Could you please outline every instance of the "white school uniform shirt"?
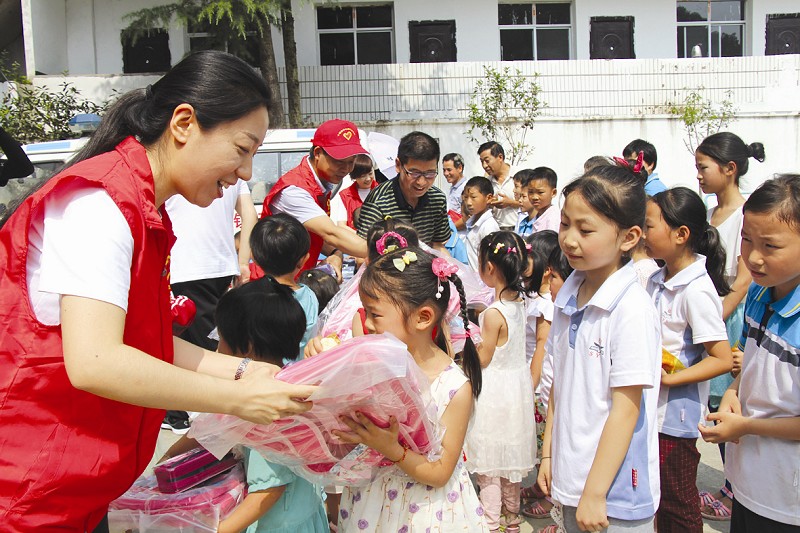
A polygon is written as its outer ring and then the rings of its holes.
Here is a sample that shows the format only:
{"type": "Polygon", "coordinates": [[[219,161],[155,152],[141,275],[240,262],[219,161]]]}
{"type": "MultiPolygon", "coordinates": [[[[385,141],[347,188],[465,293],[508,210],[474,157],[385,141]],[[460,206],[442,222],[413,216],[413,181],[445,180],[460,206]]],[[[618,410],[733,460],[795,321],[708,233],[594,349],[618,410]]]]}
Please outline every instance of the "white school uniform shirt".
{"type": "MultiPolygon", "coordinates": [[[[695,253],[695,261],[665,282],[666,266],[651,275],[647,285],[647,291],[651,296],[661,319],[662,346],[681,361],[685,367],[693,366],[708,355],[702,343],[728,340],[727,331],[722,316],[722,305],[713,283],[706,270],[706,257],[695,253]]],[[[697,426],[704,418],[709,392],[709,381],[672,387],[661,387],[658,404],[658,424],[659,432],[675,437],[686,438],[696,438],[700,436],[697,426]]]]}
{"type": "Polygon", "coordinates": [[[478,254],[481,240],[486,236],[494,232],[499,231],[499,227],[490,209],[488,209],[479,217],[472,216],[466,223],[467,233],[467,253],[470,267],[477,272],[479,269],[479,261],[478,254]]]}
{"type": "MultiPolygon", "coordinates": [[[[720,225],[716,227],[726,251],[725,270],[725,277],[729,285],[732,285],[738,273],[738,260],[741,254],[741,232],[743,224],[743,213],[742,209],[737,209],[726,218],[720,225]]],[[[710,222],[716,207],[707,210],[707,221],[710,222]]]]}
{"type": "Polygon", "coordinates": [[[612,406],[612,389],[627,386],[644,386],[638,421],[624,460],[607,494],[607,516],[622,520],[640,520],[654,516],[660,500],[659,449],[656,422],[656,410],[660,380],[661,340],[659,321],[650,297],[640,285],[633,267],[628,263],[609,277],[586,305],[577,309],[577,293],[585,278],[584,272],[575,271],[566,280],[555,301],[555,311],[546,350],[553,358],[553,389],[554,413],[551,458],[553,468],[552,497],[561,504],[576,507],[579,503],[606,422],[612,406]]]}
{"type": "Polygon", "coordinates": [[[537,320],[540,317],[552,324],[554,306],[549,293],[546,293],[542,295],[534,294],[533,297],[525,298],[526,312],[526,326],[525,330],[526,338],[525,346],[527,362],[530,366],[537,344],[536,334],[537,320]]]}
{"type": "Polygon", "coordinates": [[[546,210],[535,218],[533,222],[533,233],[545,230],[551,230],[557,233],[559,232],[561,220],[561,210],[556,206],[551,204],[546,210]]]}
{"type": "MultiPolygon", "coordinates": [[[[771,290],[754,284],[750,286],[746,299],[744,329],[738,344],[744,351],[739,390],[739,396],[743,416],[757,419],[793,417],[800,417],[800,308],[800,287],[796,287],[781,300],[775,301],[771,290]]],[[[759,515],[782,523],[800,526],[800,441],[753,435],[743,435],[738,444],[726,445],[725,474],[732,484],[737,501],[749,510],[759,515]]]]}

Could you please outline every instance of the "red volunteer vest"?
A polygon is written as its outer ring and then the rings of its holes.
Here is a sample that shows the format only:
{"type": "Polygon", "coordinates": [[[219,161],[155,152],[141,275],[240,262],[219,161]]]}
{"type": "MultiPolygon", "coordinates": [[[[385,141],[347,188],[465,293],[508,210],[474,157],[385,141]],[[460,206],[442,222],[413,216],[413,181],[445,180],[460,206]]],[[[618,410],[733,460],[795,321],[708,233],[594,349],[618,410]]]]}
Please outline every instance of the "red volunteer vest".
{"type": "MultiPolygon", "coordinates": [[[[354,182],[352,185],[340,191],[339,195],[347,212],[347,224],[350,228],[355,229],[353,218],[354,211],[363,205],[363,201],[358,192],[358,184],[354,182]]],[[[374,189],[377,185],[377,181],[373,180],[370,189],[374,189]]]]}
{"type": "Polygon", "coordinates": [[[26,265],[29,226],[46,196],[59,193],[65,185],[78,182],[105,188],[130,224],[134,244],[129,301],[123,337],[124,343],[170,363],[173,359],[172,326],[170,309],[168,256],[175,237],[165,210],[156,211],[152,172],[143,147],[132,138],[127,138],[112,151],[82,162],[53,177],[44,187],[25,200],[0,231],[0,429],[0,529],[11,531],[92,531],[106,512],[108,503],[126,491],[146,467],[153,454],[164,411],[115,402],[72,387],[64,366],[60,326],[45,326],[36,320],[27,292],[26,265]]]}
{"type": "MultiPolygon", "coordinates": [[[[270,208],[271,203],[275,196],[289,186],[296,186],[308,192],[320,208],[328,215],[330,214],[330,194],[319,186],[309,165],[308,156],[305,156],[299,165],[281,176],[265,198],[262,209],[262,218],[273,214],[270,208]]],[[[310,240],[309,258],[301,270],[307,270],[315,267],[324,242],[321,237],[313,232],[309,232],[310,240]]]]}

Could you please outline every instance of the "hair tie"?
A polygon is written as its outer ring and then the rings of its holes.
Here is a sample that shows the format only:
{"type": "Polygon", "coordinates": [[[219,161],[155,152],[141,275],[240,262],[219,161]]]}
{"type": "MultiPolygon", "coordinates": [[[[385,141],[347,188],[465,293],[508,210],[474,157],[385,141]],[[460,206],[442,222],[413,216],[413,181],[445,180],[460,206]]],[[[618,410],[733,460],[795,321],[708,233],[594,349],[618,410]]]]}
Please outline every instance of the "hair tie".
{"type": "Polygon", "coordinates": [[[153,99],[154,94],[153,92],[153,88],[152,84],[148,84],[145,89],[145,100],[149,100],[153,99]]]}
{"type": "Polygon", "coordinates": [[[376,249],[379,255],[383,255],[399,249],[408,247],[408,242],[403,236],[394,231],[390,231],[383,234],[376,243],[376,249]],[[399,244],[400,246],[393,244],[386,246],[386,240],[390,237],[394,238],[399,244]]]}
{"type": "Polygon", "coordinates": [[[436,299],[440,299],[444,289],[442,282],[448,281],[450,276],[457,274],[458,270],[457,266],[440,257],[433,258],[431,269],[437,278],[437,290],[436,299]]]}

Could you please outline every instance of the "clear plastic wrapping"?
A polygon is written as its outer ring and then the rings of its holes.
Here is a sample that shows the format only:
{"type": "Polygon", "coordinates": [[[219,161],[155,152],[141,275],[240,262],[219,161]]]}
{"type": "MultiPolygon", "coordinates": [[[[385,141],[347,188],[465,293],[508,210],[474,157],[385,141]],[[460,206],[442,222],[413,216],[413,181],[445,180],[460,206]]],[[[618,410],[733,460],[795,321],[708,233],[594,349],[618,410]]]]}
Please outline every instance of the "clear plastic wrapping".
{"type": "Polygon", "coordinates": [[[365,267],[361,267],[348,282],[343,283],[340,289],[329,302],[323,311],[319,314],[313,335],[325,337],[335,335],[342,341],[352,338],[352,325],[354,315],[362,305],[358,291],[358,286],[365,267]]]}
{"type": "Polygon", "coordinates": [[[159,492],[155,475],[140,477],[128,491],[110,504],[108,515],[110,533],[136,532],[141,533],[181,532],[186,533],[213,533],[217,531],[219,521],[227,517],[246,495],[246,485],[244,469],[241,462],[233,469],[214,478],[199,486],[183,492],[172,494],[166,494],[159,492]]]}
{"type": "Polygon", "coordinates": [[[234,444],[243,444],[261,453],[266,459],[286,466],[309,481],[322,485],[366,485],[393,463],[367,446],[342,443],[330,432],[335,429],[349,430],[339,417],[361,412],[379,426],[388,428],[390,416],[394,416],[399,424],[399,440],[413,451],[433,457],[440,447],[441,437],[436,422],[436,409],[431,398],[428,379],[412,359],[404,344],[388,333],[353,338],[321,354],[286,367],[275,378],[291,383],[319,385],[317,391],[308,399],[315,403],[310,411],[266,425],[257,425],[229,415],[203,414],[194,421],[189,435],[218,457],[223,456],[234,444]]]}

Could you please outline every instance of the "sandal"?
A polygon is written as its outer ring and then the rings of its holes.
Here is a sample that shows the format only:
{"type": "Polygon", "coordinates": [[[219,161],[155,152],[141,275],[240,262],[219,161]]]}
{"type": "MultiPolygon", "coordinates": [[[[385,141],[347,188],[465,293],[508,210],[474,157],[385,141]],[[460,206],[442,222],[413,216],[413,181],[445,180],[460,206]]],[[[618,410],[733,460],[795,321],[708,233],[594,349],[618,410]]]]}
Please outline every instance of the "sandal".
{"type": "MultiPolygon", "coordinates": [[[[550,516],[550,509],[545,509],[542,504],[542,500],[535,500],[522,507],[521,512],[524,516],[531,518],[538,519],[546,518],[550,516]]],[[[545,499],[544,501],[550,501],[545,499]]]]}
{"type": "Polygon", "coordinates": [[[539,529],[537,533],[558,533],[558,527],[556,524],[552,524],[545,527],[546,528],[539,529]]]}
{"type": "Polygon", "coordinates": [[[710,493],[706,491],[699,491],[700,505],[701,509],[706,506],[711,506],[714,501],[717,501],[715,497],[710,493]]]}
{"type": "Polygon", "coordinates": [[[546,496],[538,486],[539,485],[534,484],[534,485],[527,487],[522,488],[520,492],[520,498],[523,500],[542,499],[546,496]]]}
{"type": "Polygon", "coordinates": [[[499,521],[502,530],[506,533],[520,533],[520,525],[523,521],[519,514],[502,514],[499,521]]]}
{"type": "Polygon", "coordinates": [[[719,500],[715,500],[709,505],[705,507],[701,510],[701,516],[706,519],[714,521],[730,521],[731,517],[731,510],[719,500]]]}

